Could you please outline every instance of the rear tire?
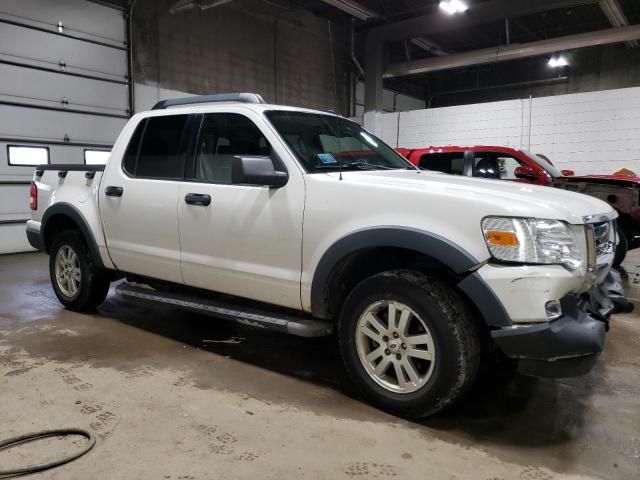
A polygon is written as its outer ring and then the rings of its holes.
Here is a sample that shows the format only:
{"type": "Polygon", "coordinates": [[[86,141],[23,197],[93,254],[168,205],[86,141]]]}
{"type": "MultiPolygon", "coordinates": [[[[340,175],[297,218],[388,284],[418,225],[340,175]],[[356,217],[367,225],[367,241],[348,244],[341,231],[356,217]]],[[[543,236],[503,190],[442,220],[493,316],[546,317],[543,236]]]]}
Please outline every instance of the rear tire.
{"type": "Polygon", "coordinates": [[[613,266],[618,268],[624,260],[628,251],[628,240],[626,235],[619,227],[618,230],[619,241],[614,255],[613,266]]]}
{"type": "Polygon", "coordinates": [[[480,332],[463,300],[452,287],[433,276],[414,271],[396,270],[381,273],[365,279],[354,288],[344,303],[339,322],[340,347],[346,368],[354,383],[371,403],[382,409],[401,416],[415,418],[432,415],[451,405],[467,391],[476,377],[480,359],[480,332]]]}
{"type": "Polygon", "coordinates": [[[103,302],[108,293],[110,282],[107,272],[96,267],[85,241],[77,230],[65,230],[54,237],[50,253],[49,265],[51,282],[55,293],[59,301],[68,309],[74,311],[84,311],[93,309],[103,302]]]}

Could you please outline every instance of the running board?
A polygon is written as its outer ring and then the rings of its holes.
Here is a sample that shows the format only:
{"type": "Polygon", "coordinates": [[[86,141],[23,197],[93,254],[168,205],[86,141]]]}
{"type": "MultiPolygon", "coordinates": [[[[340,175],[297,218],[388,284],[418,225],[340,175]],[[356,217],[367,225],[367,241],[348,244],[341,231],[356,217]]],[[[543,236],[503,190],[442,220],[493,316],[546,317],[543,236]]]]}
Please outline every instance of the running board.
{"type": "Polygon", "coordinates": [[[329,335],[333,332],[333,324],[328,322],[302,316],[296,316],[251,308],[244,309],[237,305],[221,302],[216,299],[165,292],[126,283],[122,283],[115,288],[115,293],[121,297],[158,304],[162,304],[203,314],[230,320],[246,325],[304,337],[317,337],[329,335]]]}

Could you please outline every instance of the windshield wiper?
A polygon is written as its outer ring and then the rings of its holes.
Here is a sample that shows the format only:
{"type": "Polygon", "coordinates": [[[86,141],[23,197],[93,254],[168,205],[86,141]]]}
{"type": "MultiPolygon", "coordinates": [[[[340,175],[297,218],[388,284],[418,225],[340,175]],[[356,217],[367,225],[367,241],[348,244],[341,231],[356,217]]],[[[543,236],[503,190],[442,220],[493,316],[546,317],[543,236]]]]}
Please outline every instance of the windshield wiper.
{"type": "Polygon", "coordinates": [[[341,171],[356,168],[362,170],[370,171],[377,170],[399,170],[404,168],[398,167],[394,167],[382,165],[373,164],[365,162],[359,161],[352,161],[354,162],[342,163],[327,164],[319,165],[315,165],[314,168],[318,170],[339,170],[341,171]]]}
{"type": "Polygon", "coordinates": [[[354,162],[345,163],[340,166],[344,169],[347,168],[358,168],[364,170],[395,170],[399,168],[393,167],[383,165],[373,164],[365,162],[359,161],[352,161],[354,162]]]}

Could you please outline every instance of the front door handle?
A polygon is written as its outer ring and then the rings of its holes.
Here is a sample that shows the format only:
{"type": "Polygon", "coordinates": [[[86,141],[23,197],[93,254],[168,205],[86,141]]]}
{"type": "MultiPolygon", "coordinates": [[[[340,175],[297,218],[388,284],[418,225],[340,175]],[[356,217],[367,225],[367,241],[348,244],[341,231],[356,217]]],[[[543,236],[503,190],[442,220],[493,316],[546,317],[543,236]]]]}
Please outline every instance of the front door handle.
{"type": "Polygon", "coordinates": [[[107,186],[105,189],[105,195],[109,196],[120,197],[123,195],[123,187],[115,186],[107,186]]]}
{"type": "Polygon", "coordinates": [[[211,201],[211,196],[207,194],[189,193],[185,197],[185,203],[192,205],[197,205],[206,206],[210,205],[211,201]]]}

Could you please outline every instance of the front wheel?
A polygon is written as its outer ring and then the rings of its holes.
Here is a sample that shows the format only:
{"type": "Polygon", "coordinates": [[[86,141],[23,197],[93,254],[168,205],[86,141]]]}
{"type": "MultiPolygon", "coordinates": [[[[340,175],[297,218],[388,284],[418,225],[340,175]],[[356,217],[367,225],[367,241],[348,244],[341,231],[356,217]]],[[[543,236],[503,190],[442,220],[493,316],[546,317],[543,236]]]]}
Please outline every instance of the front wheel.
{"type": "Polygon", "coordinates": [[[478,329],[461,297],[449,286],[437,278],[414,271],[398,270],[375,275],[358,284],[345,300],[339,323],[340,346],[346,368],[355,384],[372,403],[383,409],[405,417],[424,417],[438,412],[450,405],[463,395],[476,377],[480,358],[480,341],[478,329]]]}
{"type": "Polygon", "coordinates": [[[49,267],[51,280],[54,291],[60,302],[67,308],[74,311],[81,311],[93,309],[104,301],[108,293],[110,282],[107,273],[97,268],[85,243],[79,232],[74,230],[68,230],[59,234],[54,238],[50,253],[49,267]]]}

